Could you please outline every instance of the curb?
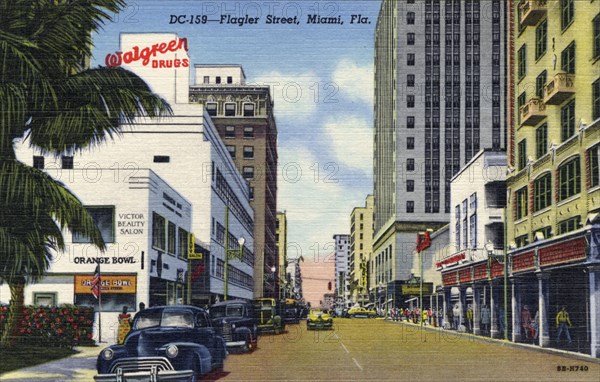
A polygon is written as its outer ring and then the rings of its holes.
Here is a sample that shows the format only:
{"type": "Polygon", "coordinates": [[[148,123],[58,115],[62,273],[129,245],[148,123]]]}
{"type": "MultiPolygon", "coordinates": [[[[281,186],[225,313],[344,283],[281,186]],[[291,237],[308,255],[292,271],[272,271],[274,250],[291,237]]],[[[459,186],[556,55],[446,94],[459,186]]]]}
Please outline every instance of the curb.
{"type": "MultiPolygon", "coordinates": [[[[436,327],[427,326],[423,325],[422,328],[429,331],[436,332],[441,332],[458,337],[464,337],[482,342],[492,343],[497,345],[506,346],[543,353],[563,356],[569,358],[600,364],[600,359],[591,357],[590,355],[560,349],[550,348],[546,348],[535,345],[515,342],[494,338],[477,335],[465,332],[459,332],[452,330],[447,330],[436,327]]],[[[386,320],[392,323],[409,327],[422,327],[418,324],[411,324],[404,322],[397,322],[386,320]]]]}

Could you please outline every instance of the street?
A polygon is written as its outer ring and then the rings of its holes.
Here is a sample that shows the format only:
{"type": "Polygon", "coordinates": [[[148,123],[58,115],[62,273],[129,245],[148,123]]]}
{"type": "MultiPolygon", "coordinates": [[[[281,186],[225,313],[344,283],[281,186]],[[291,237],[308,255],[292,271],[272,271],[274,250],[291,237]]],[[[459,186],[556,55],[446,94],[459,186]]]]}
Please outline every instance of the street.
{"type": "MultiPolygon", "coordinates": [[[[600,371],[600,364],[596,361],[560,354],[550,354],[501,341],[476,339],[468,335],[457,335],[453,332],[427,329],[421,331],[418,326],[391,322],[378,319],[335,319],[335,329],[330,331],[307,331],[305,322],[289,326],[287,333],[280,335],[266,335],[259,338],[258,349],[249,354],[231,353],[225,364],[224,372],[207,376],[206,380],[233,381],[280,381],[284,380],[341,381],[398,381],[407,377],[420,380],[475,381],[485,380],[496,381],[514,380],[523,381],[596,381],[600,371]]],[[[57,361],[27,369],[4,374],[0,378],[2,382],[35,381],[46,382],[91,381],[94,374],[95,360],[100,348],[85,348],[84,352],[66,360],[57,361]]]]}

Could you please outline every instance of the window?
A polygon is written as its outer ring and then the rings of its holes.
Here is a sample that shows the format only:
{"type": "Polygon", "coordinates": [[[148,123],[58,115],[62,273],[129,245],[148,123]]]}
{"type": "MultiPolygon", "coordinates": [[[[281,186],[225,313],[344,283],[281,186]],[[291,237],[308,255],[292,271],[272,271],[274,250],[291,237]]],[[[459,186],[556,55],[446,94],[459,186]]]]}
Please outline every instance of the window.
{"type": "Polygon", "coordinates": [[[477,248],[477,214],[475,213],[470,216],[470,248],[475,249],[477,248]]]}
{"type": "Polygon", "coordinates": [[[518,190],[517,190],[515,195],[516,201],[516,218],[517,220],[521,219],[526,216],[527,216],[528,212],[527,207],[527,187],[524,187],[518,190]]]}
{"type": "Polygon", "coordinates": [[[563,72],[574,74],[575,72],[575,40],[561,52],[561,68],[563,72]]]}
{"type": "Polygon", "coordinates": [[[529,239],[528,234],[526,234],[515,238],[515,242],[517,246],[517,248],[523,247],[529,244],[529,239]]]}
{"type": "Polygon", "coordinates": [[[189,240],[187,231],[181,228],[179,228],[178,233],[178,250],[177,255],[182,258],[187,259],[188,253],[188,240],[189,240]]]}
{"type": "Polygon", "coordinates": [[[520,110],[523,105],[525,105],[526,101],[526,92],[524,92],[520,94],[517,100],[518,105],[517,110],[517,116],[519,124],[520,124],[520,110]]]}
{"type": "Polygon", "coordinates": [[[543,99],[544,95],[544,87],[547,81],[547,72],[548,71],[544,70],[536,77],[536,95],[539,99],[543,99]]]}
{"type": "Polygon", "coordinates": [[[231,76],[228,76],[227,79],[227,84],[232,84],[233,82],[233,80],[231,76]]]}
{"type": "Polygon", "coordinates": [[[250,179],[254,179],[254,167],[252,166],[244,166],[243,169],[243,177],[248,180],[250,179]]]}
{"type": "Polygon", "coordinates": [[[408,74],[407,77],[407,87],[414,87],[415,85],[415,75],[413,74],[408,74]]]}
{"type": "Polygon", "coordinates": [[[592,85],[592,119],[595,120],[599,118],[600,118],[600,79],[597,79],[592,85]]]}
{"type": "Polygon", "coordinates": [[[552,237],[552,228],[551,226],[547,226],[533,232],[533,237],[535,238],[537,235],[537,233],[541,233],[542,234],[544,239],[547,239],[552,237]]]}
{"type": "Polygon", "coordinates": [[[581,189],[581,177],[580,160],[578,156],[576,158],[566,163],[559,167],[559,202],[580,193],[581,189]]]}
{"type": "Polygon", "coordinates": [[[209,84],[210,80],[209,81],[209,76],[204,76],[203,79],[203,83],[205,84],[209,84]]]}
{"type": "Polygon", "coordinates": [[[547,50],[547,19],[539,24],[536,29],[536,60],[540,58],[547,50]]]}
{"type": "Polygon", "coordinates": [[[414,116],[407,116],[407,129],[414,129],[415,125],[415,120],[414,116]]]}
{"type": "Polygon", "coordinates": [[[523,78],[526,74],[527,67],[526,58],[526,44],[523,44],[519,50],[518,51],[518,78],[519,80],[523,78]]]}
{"type": "Polygon", "coordinates": [[[254,111],[255,105],[252,103],[245,103],[244,106],[244,117],[253,117],[254,115],[254,111]]]}
{"type": "Polygon", "coordinates": [[[415,34],[413,33],[407,33],[407,45],[414,45],[415,43],[415,34]]]}
{"type": "Polygon", "coordinates": [[[588,150],[589,169],[590,187],[595,187],[600,185],[600,165],[599,158],[600,144],[588,150]]]}
{"type": "Polygon", "coordinates": [[[552,196],[552,183],[551,174],[547,173],[534,181],[534,212],[539,211],[550,206],[552,203],[551,194],[552,196]]]}
{"type": "Polygon", "coordinates": [[[42,156],[33,156],[33,167],[37,169],[44,169],[45,163],[45,158],[42,156]]]}
{"type": "Polygon", "coordinates": [[[225,116],[235,116],[236,111],[236,107],[235,103],[225,103],[225,116]]]}
{"type": "Polygon", "coordinates": [[[233,126],[226,126],[225,137],[226,138],[235,138],[235,127],[233,126]]]}
{"type": "Polygon", "coordinates": [[[522,139],[518,144],[518,169],[520,170],[526,167],[527,163],[527,162],[526,139],[522,139]]]}
{"type": "Polygon", "coordinates": [[[410,53],[408,54],[407,55],[407,65],[410,66],[414,66],[415,64],[415,54],[410,53]]]}
{"type": "Polygon", "coordinates": [[[254,159],[254,147],[252,146],[244,146],[244,150],[243,155],[244,155],[244,159],[254,159]]]}
{"type": "Polygon", "coordinates": [[[217,85],[218,84],[221,84],[221,77],[219,76],[217,76],[215,81],[217,85]]]}
{"type": "Polygon", "coordinates": [[[250,200],[254,200],[254,187],[249,187],[249,198],[250,200]]]}
{"type": "Polygon", "coordinates": [[[455,210],[455,236],[456,248],[460,249],[461,247],[461,218],[460,205],[456,205],[455,210]]]}
{"type": "Polygon", "coordinates": [[[414,213],[414,201],[407,201],[406,204],[406,212],[409,213],[414,213]]]}
{"type": "Polygon", "coordinates": [[[593,59],[600,58],[600,14],[598,14],[593,20],[593,59]]]}
{"type": "Polygon", "coordinates": [[[406,16],[407,24],[408,25],[414,25],[415,21],[415,13],[413,12],[407,12],[406,16]]]}
{"type": "Polygon", "coordinates": [[[406,143],[407,143],[407,147],[405,147],[409,150],[413,150],[414,149],[414,145],[415,141],[414,142],[414,137],[408,137],[406,143]]]}
{"type": "Polygon", "coordinates": [[[409,192],[414,192],[414,180],[407,180],[406,187],[406,191],[409,192]]]}
{"type": "Polygon", "coordinates": [[[73,156],[62,156],[61,160],[62,162],[62,169],[73,169],[74,165],[73,158],[73,156]]]}
{"type": "Polygon", "coordinates": [[[563,142],[567,140],[575,134],[575,100],[573,100],[570,102],[561,109],[561,137],[563,142]]]}
{"type": "MultiPolygon", "coordinates": [[[[85,207],[89,214],[91,215],[92,219],[98,228],[105,243],[114,243],[114,209],[113,205],[108,207],[85,207]]],[[[74,233],[72,239],[73,243],[90,243],[91,241],[88,237],[74,233]]]]}
{"type": "Polygon", "coordinates": [[[415,100],[415,99],[414,95],[407,95],[407,108],[414,108],[415,100]]]}
{"type": "Polygon", "coordinates": [[[177,230],[175,224],[169,221],[168,223],[167,242],[167,253],[175,255],[176,253],[176,234],[177,230]]]}
{"type": "Polygon", "coordinates": [[[547,154],[548,144],[548,127],[547,123],[545,123],[536,129],[536,158],[538,159],[547,154]]]}
{"type": "Polygon", "coordinates": [[[408,158],[406,164],[406,170],[409,171],[414,171],[415,169],[415,163],[413,158],[408,158]]]}
{"type": "Polygon", "coordinates": [[[158,155],[153,157],[153,162],[156,163],[170,163],[170,156],[162,156],[158,155]]]}
{"type": "Polygon", "coordinates": [[[254,132],[254,127],[250,127],[252,126],[248,127],[244,127],[244,138],[253,138],[255,137],[254,132]]]}
{"type": "Polygon", "coordinates": [[[559,222],[558,227],[558,235],[570,232],[575,230],[578,229],[581,223],[581,217],[579,216],[575,216],[575,217],[561,221],[559,222]]]}
{"type": "Polygon", "coordinates": [[[226,145],[226,147],[228,151],[232,158],[233,159],[237,158],[236,157],[236,146],[232,145],[226,145]]]}
{"type": "Polygon", "coordinates": [[[561,28],[564,29],[569,26],[573,19],[574,15],[574,0],[561,0],[561,28]]]}
{"type": "Polygon", "coordinates": [[[166,222],[165,218],[158,214],[154,212],[152,220],[152,243],[153,247],[155,247],[159,249],[164,250],[166,246],[166,222]]]}
{"type": "Polygon", "coordinates": [[[205,108],[207,113],[211,116],[216,116],[217,114],[217,103],[206,103],[206,104],[205,108]]]}
{"type": "Polygon", "coordinates": [[[35,292],[34,291],[33,296],[34,305],[39,306],[43,306],[52,307],[56,306],[57,294],[58,293],[39,292],[35,292]]]}

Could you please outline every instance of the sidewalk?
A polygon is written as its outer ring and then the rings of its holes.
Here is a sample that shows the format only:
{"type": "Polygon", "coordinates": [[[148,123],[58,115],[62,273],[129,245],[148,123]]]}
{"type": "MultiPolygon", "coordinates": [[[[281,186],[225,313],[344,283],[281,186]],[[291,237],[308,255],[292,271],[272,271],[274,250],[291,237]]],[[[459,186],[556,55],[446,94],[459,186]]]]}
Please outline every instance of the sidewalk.
{"type": "MultiPolygon", "coordinates": [[[[559,349],[546,347],[541,347],[537,345],[515,342],[509,341],[502,339],[473,334],[468,332],[461,332],[454,330],[443,329],[439,327],[435,327],[428,325],[422,325],[423,330],[442,332],[448,335],[453,335],[459,337],[467,337],[473,340],[498,344],[498,345],[526,349],[543,353],[559,355],[569,358],[583,360],[600,364],[600,359],[590,357],[592,356],[586,354],[559,349]]],[[[419,323],[415,324],[409,321],[392,321],[389,319],[385,320],[395,324],[400,324],[412,327],[421,327],[419,323]]]]}
{"type": "Polygon", "coordinates": [[[93,377],[96,373],[96,359],[101,350],[109,344],[101,344],[100,346],[92,347],[77,347],[73,348],[80,353],[78,353],[70,357],[34,366],[5,373],[0,376],[0,381],[5,382],[20,382],[25,381],[48,382],[83,381],[93,381],[93,377]]]}

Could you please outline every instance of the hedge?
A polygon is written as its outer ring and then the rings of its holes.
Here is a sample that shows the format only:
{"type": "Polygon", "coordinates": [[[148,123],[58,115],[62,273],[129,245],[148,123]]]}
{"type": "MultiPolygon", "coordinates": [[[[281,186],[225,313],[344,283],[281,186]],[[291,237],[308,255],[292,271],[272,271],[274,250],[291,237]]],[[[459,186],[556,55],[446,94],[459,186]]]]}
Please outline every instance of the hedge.
{"type": "MultiPolygon", "coordinates": [[[[68,347],[80,345],[94,345],[93,335],[94,313],[94,309],[90,307],[83,307],[72,305],[63,305],[56,307],[28,306],[23,307],[23,316],[19,326],[19,337],[18,342],[24,345],[41,346],[68,347]]],[[[8,312],[9,306],[5,305],[0,305],[0,335],[2,334],[8,317],[8,312]]]]}

